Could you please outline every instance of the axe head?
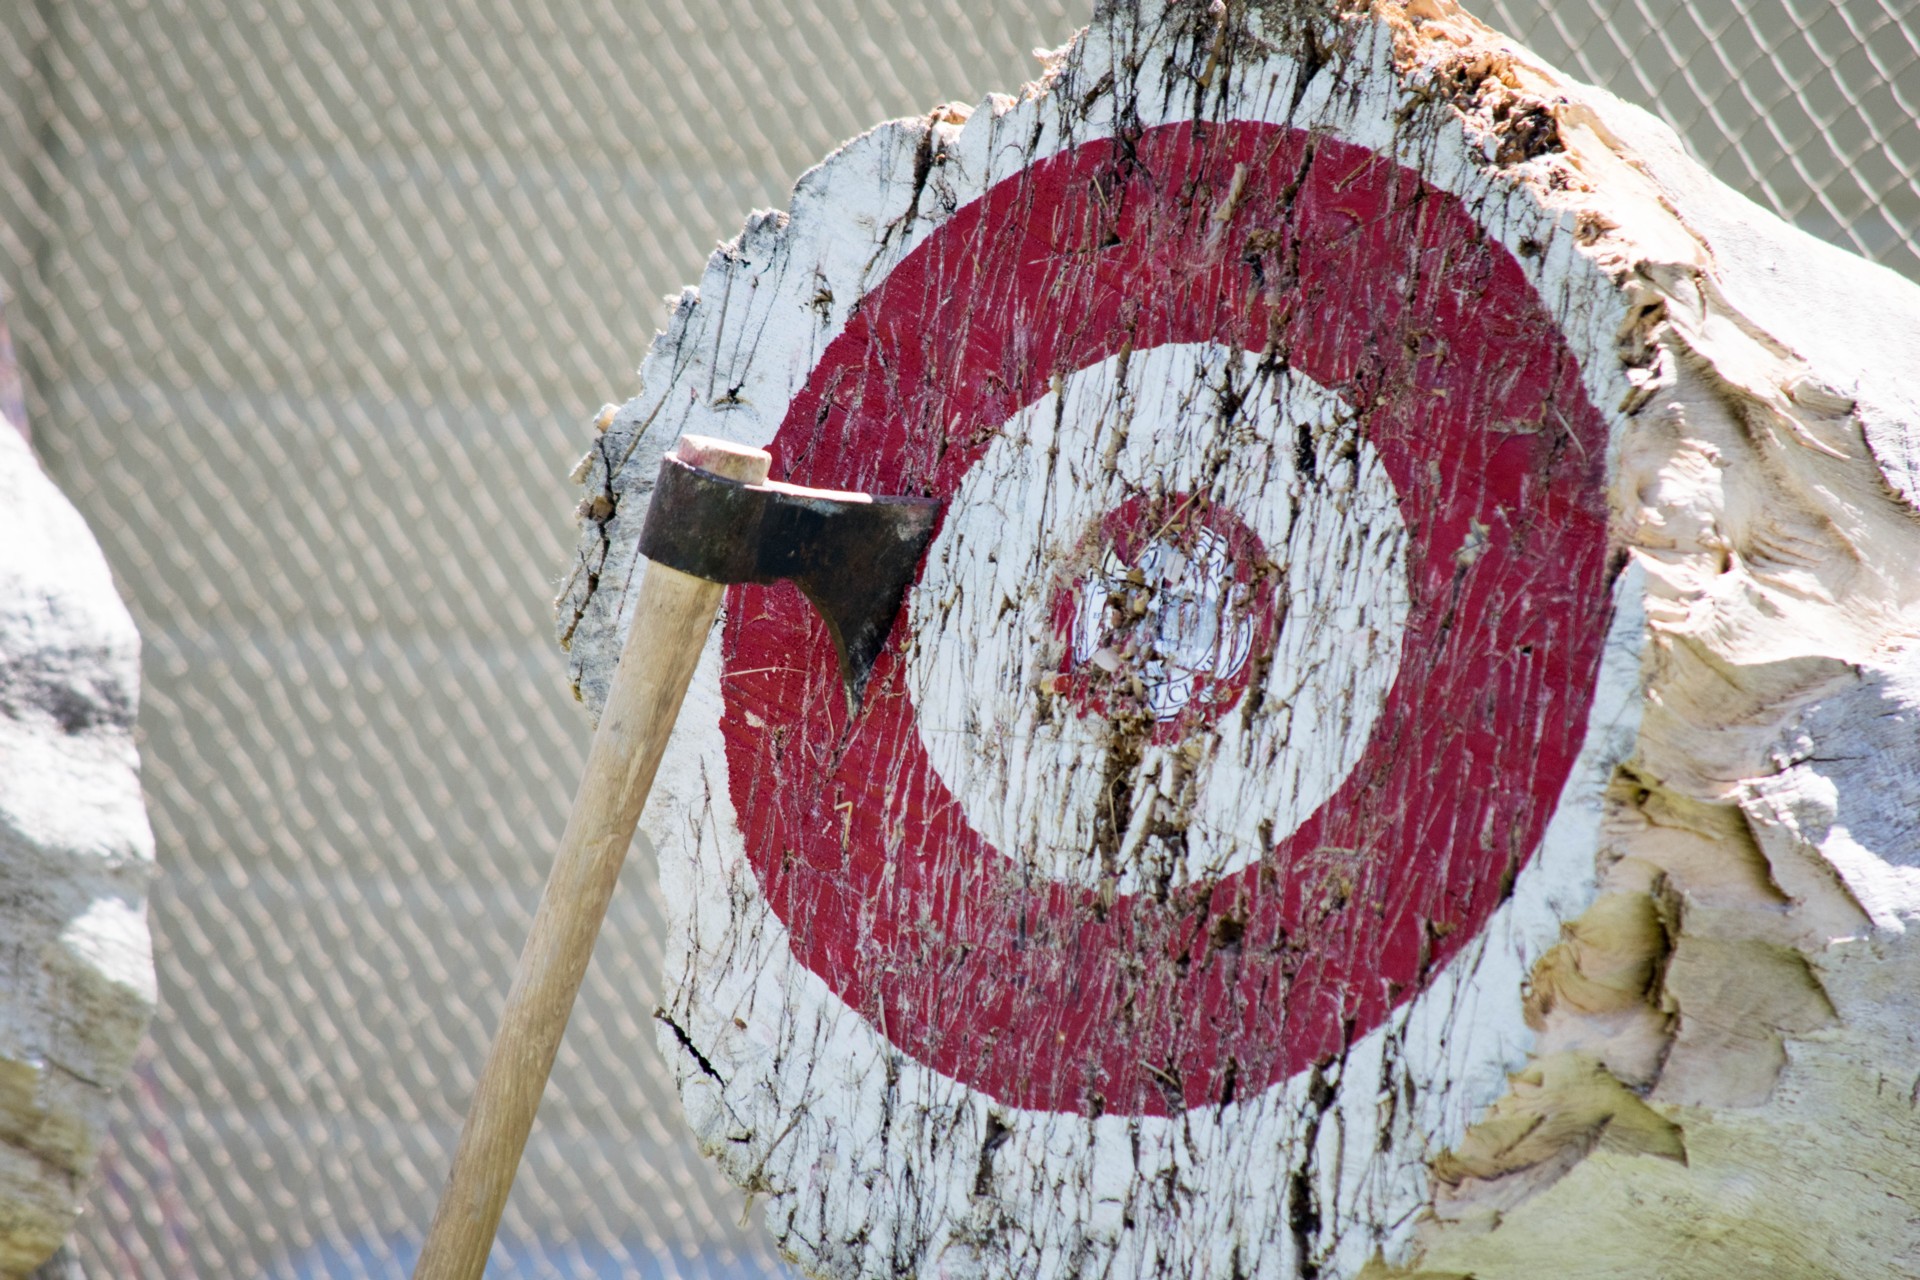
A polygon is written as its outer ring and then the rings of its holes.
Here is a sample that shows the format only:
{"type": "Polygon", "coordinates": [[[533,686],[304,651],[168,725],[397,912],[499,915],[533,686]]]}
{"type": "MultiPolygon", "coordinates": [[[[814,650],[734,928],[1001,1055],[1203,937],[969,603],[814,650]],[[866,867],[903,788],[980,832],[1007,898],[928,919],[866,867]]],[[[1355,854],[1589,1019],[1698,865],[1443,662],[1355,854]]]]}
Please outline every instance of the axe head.
{"type": "Polygon", "coordinates": [[[709,581],[730,584],[791,580],[815,606],[831,634],[847,696],[857,707],[939,513],[938,500],[803,488],[776,482],[743,485],[699,464],[717,453],[740,453],[741,445],[687,435],[662,462],[639,542],[639,551],[651,561],[709,581]]]}

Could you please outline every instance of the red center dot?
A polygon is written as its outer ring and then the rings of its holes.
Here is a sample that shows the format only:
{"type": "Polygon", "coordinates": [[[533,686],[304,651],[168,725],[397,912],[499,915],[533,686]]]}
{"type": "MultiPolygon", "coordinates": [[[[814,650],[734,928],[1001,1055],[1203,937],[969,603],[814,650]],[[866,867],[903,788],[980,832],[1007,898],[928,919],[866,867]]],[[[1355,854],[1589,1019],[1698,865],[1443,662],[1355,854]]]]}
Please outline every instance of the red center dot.
{"type": "Polygon", "coordinates": [[[1074,571],[1056,586],[1052,602],[1053,634],[1063,653],[1049,690],[1082,714],[1151,725],[1151,741],[1172,743],[1215,721],[1241,699],[1260,662],[1271,651],[1277,629],[1278,573],[1257,536],[1236,514],[1195,494],[1177,493],[1157,497],[1135,496],[1106,513],[1069,562],[1074,571]]]}

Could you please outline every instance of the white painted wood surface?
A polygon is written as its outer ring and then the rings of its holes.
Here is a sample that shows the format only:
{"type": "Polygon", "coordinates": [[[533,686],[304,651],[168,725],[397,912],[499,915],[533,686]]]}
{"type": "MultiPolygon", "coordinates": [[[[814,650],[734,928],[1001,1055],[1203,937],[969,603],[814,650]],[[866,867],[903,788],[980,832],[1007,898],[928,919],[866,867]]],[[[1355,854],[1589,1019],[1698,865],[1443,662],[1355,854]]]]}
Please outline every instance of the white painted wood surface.
{"type": "MultiPolygon", "coordinates": [[[[839,994],[843,974],[804,963],[746,848],[730,775],[720,636],[710,645],[646,819],[676,930],[660,1034],[699,1140],[765,1208],[781,1247],[819,1274],[1198,1276],[1870,1276],[1920,1273],[1920,1054],[1911,920],[1920,912],[1920,673],[1913,644],[1920,624],[1920,288],[1793,231],[1716,183],[1645,113],[1563,78],[1440,0],[1335,17],[1317,5],[1110,4],[1025,94],[878,127],[801,179],[789,213],[758,213],[683,297],[643,367],[641,395],[607,417],[584,465],[584,537],[559,609],[579,692],[597,706],[628,621],[636,535],[660,452],[685,430],[766,446],[860,301],[995,185],[1073,149],[1187,120],[1269,122],[1390,157],[1454,198],[1512,259],[1557,326],[1608,433],[1604,500],[1620,572],[1582,744],[1550,823],[1476,939],[1338,1057],[1257,1091],[1171,1114],[1098,1114],[1010,1104],[918,1060],[839,994]]],[[[996,579],[965,570],[991,543],[986,499],[957,500],[910,606],[904,677],[938,729],[934,769],[996,846],[1050,883],[1073,883],[1091,819],[1067,778],[1083,742],[1028,747],[1015,696],[1047,673],[1038,596],[936,615],[937,603],[996,579]],[[969,698],[1013,716],[997,735],[969,716],[969,698]]],[[[1215,876],[1262,853],[1227,817],[1242,803],[1287,822],[1347,760],[1336,734],[1292,740],[1286,768],[1234,773],[1213,846],[1188,845],[1186,875],[1215,876]]],[[[1048,534],[1019,490],[1033,472],[990,458],[1023,440],[1072,457],[1066,381],[997,438],[972,482],[1005,510],[1006,548],[1048,534]]],[[[1304,648],[1394,632],[1391,593],[1286,639],[1274,668],[1314,684],[1304,648]]],[[[1161,413],[1141,466],[1174,467],[1196,417],[1161,413]]],[[[1367,736],[1365,678],[1334,674],[1321,700],[1367,736]]],[[[1376,579],[1312,579],[1329,602],[1376,579]]],[[[1131,893],[1152,868],[1131,860],[1115,890],[1131,893]]]]}
{"type": "Polygon", "coordinates": [[[0,1275],[25,1275],[49,1256],[71,1230],[94,1169],[114,1092],[126,1078],[157,999],[145,907],[153,856],[132,734],[139,677],[137,636],[96,543],[80,517],[41,470],[20,435],[0,421],[0,1275]]]}

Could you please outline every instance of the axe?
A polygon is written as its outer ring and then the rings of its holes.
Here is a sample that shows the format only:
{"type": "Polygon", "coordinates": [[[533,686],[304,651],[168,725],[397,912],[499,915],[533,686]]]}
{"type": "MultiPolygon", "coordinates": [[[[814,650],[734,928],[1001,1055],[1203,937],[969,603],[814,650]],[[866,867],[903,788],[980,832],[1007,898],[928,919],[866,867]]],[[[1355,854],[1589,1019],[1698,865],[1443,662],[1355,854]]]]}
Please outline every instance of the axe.
{"type": "Polygon", "coordinates": [[[802,488],[768,481],[770,454],[724,441],[689,435],[663,460],[638,546],[647,559],[633,618],[587,758],[585,771],[474,1095],[445,1188],[414,1274],[416,1280],[480,1280],[538,1106],[622,863],[727,583],[793,581],[820,611],[833,640],[845,689],[856,710],[934,523],[938,501],[802,488]]]}

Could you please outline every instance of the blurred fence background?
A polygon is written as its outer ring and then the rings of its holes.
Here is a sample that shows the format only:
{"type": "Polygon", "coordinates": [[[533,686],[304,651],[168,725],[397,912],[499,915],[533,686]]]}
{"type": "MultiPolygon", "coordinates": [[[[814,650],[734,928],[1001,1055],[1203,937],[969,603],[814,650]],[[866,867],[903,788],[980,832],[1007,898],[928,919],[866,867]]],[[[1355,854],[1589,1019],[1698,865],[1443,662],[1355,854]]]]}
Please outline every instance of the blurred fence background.
{"type": "MultiPolygon", "coordinates": [[[[668,292],[697,277],[708,251],[835,143],[881,119],[1017,86],[1036,71],[1029,49],[1059,44],[1085,16],[1085,0],[9,0],[0,11],[0,272],[35,447],[99,535],[146,636],[145,775],[164,870],[152,902],[163,1005],[77,1242],[88,1277],[392,1277],[409,1268],[575,780],[587,732],[550,641],[547,602],[574,540],[566,477],[602,401],[624,399],[668,292]]],[[[1905,0],[1494,0],[1475,9],[1558,64],[1663,114],[1722,178],[1814,233],[1920,279],[1920,8],[1905,0]]],[[[512,1202],[493,1273],[514,1276],[755,1277],[781,1274],[744,1203],[692,1151],[651,1040],[660,915],[639,857],[618,897],[512,1202]]]]}

